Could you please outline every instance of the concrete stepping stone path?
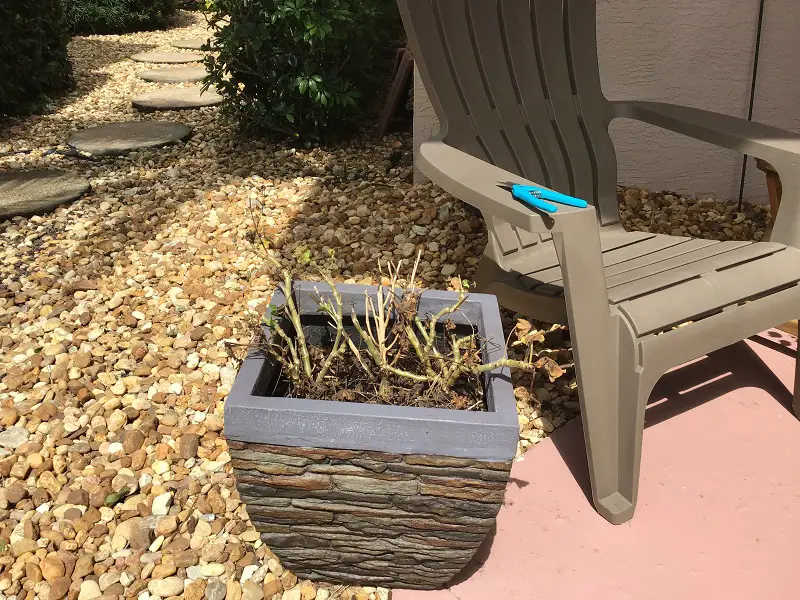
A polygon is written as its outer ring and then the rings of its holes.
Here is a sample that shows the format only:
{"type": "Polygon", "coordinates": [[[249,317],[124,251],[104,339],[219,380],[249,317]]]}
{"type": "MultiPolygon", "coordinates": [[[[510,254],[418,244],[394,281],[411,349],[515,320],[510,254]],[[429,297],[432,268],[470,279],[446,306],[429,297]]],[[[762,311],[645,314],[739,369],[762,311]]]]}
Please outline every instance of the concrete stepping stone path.
{"type": "Polygon", "coordinates": [[[193,87],[167,89],[159,90],[135,96],[132,100],[133,107],[142,111],[171,110],[190,109],[216,105],[222,103],[222,97],[211,89],[201,94],[202,86],[191,86],[193,87]]]}
{"type": "Polygon", "coordinates": [[[80,152],[97,156],[125,154],[130,151],[162,146],[186,139],[191,133],[191,128],[181,123],[164,121],[131,121],[99,126],[81,130],[74,133],[68,140],[68,144],[80,152]]]}
{"type": "Polygon", "coordinates": [[[203,46],[209,41],[208,39],[196,38],[184,38],[173,41],[171,46],[182,49],[195,50],[201,50],[203,46]]]}
{"type": "Polygon", "coordinates": [[[61,204],[75,200],[91,188],[89,183],[84,179],[65,171],[51,170],[31,170],[0,173],[0,220],[6,219],[16,216],[28,216],[46,213],[51,211],[61,204]]]}
{"type": "Polygon", "coordinates": [[[174,64],[179,64],[202,61],[204,58],[204,54],[194,53],[168,52],[145,52],[132,55],[131,59],[138,62],[174,64]]]}
{"type": "Polygon", "coordinates": [[[208,74],[204,68],[200,67],[172,67],[167,68],[148,70],[137,73],[138,77],[147,81],[165,83],[199,82],[208,74]]]}

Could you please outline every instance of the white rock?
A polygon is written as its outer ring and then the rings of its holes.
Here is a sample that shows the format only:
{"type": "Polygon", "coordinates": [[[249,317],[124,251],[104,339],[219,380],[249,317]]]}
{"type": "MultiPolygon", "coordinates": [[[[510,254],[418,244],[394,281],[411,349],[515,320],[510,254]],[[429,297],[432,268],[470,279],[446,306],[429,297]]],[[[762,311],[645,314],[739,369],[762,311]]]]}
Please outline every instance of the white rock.
{"type": "Polygon", "coordinates": [[[102,592],[97,582],[92,580],[86,580],[81,583],[78,598],[78,600],[92,600],[101,596],[102,596],[102,592]]]}
{"type": "Polygon", "coordinates": [[[197,565],[193,565],[186,568],[186,575],[189,579],[194,580],[200,579],[202,576],[201,567],[197,565]]]}
{"type": "Polygon", "coordinates": [[[170,471],[170,465],[168,462],[161,460],[155,460],[152,465],[152,469],[155,474],[160,475],[170,471]]]}
{"type": "Polygon", "coordinates": [[[105,454],[110,455],[117,454],[123,452],[123,445],[119,442],[111,442],[106,449],[105,454]]]}
{"type": "Polygon", "coordinates": [[[177,577],[166,577],[168,578],[157,580],[151,580],[148,584],[147,588],[150,593],[157,595],[163,598],[171,596],[176,596],[182,594],[184,587],[183,581],[177,577]]]}
{"type": "Polygon", "coordinates": [[[142,473],[138,481],[139,490],[153,482],[153,476],[148,473],[142,473]]]}
{"type": "Polygon", "coordinates": [[[0,446],[9,449],[15,449],[27,441],[30,434],[24,427],[17,427],[13,426],[8,428],[4,431],[0,432],[0,446]]]}
{"type": "Polygon", "coordinates": [[[225,573],[225,567],[223,564],[215,563],[209,563],[201,567],[201,575],[204,577],[219,577],[225,573]]]}
{"type": "Polygon", "coordinates": [[[24,537],[24,533],[25,521],[23,520],[18,523],[13,529],[9,537],[10,544],[13,544],[23,539],[24,537]]]}
{"type": "Polygon", "coordinates": [[[166,516],[169,512],[172,501],[172,492],[167,492],[154,497],[151,507],[151,514],[155,516],[166,516]]]}
{"type": "Polygon", "coordinates": [[[248,565],[243,567],[242,574],[240,580],[241,584],[251,579],[256,571],[259,569],[258,565],[248,565]]]}
{"type": "Polygon", "coordinates": [[[300,588],[298,585],[297,587],[284,591],[281,597],[281,600],[301,600],[302,598],[300,588]]]}
{"type": "Polygon", "coordinates": [[[186,366],[190,369],[196,369],[199,364],[200,360],[200,356],[197,352],[193,352],[187,356],[186,366]]]}
{"type": "Polygon", "coordinates": [[[237,372],[233,367],[225,366],[220,371],[220,381],[223,385],[227,385],[229,386],[233,385],[237,372]]]}
{"type": "Polygon", "coordinates": [[[163,544],[165,540],[165,535],[160,535],[154,540],[148,548],[150,552],[156,552],[160,549],[163,544]]]}
{"type": "Polygon", "coordinates": [[[256,583],[261,584],[264,580],[266,576],[269,571],[268,565],[262,565],[252,574],[251,580],[256,583]]]}
{"type": "Polygon", "coordinates": [[[109,571],[99,576],[98,580],[99,586],[102,591],[105,591],[109,587],[114,584],[121,580],[122,574],[117,571],[109,571]]]}

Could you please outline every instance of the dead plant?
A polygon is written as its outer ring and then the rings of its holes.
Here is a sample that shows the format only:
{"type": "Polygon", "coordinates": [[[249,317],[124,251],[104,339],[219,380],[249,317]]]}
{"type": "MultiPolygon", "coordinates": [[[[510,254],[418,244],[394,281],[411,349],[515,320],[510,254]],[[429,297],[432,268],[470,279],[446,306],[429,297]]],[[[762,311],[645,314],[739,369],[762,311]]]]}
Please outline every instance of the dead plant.
{"type": "MultiPolygon", "coordinates": [[[[468,296],[467,282],[460,282],[457,300],[433,314],[419,314],[420,290],[414,285],[420,258],[419,253],[407,284],[401,287],[400,264],[386,264],[387,285],[378,287],[375,295],[365,294],[362,312],[345,305],[328,269],[314,265],[322,280],[314,295],[320,313],[326,316],[332,342],[323,347],[313,344],[307,339],[292,289],[293,276],[288,269],[281,269],[281,281],[278,287],[286,302],[263,323],[273,334],[262,338],[261,348],[280,365],[284,376],[290,381],[290,394],[311,398],[327,398],[398,404],[453,407],[471,410],[485,409],[481,379],[483,373],[505,367],[534,373],[542,361],[532,362],[533,350],[526,355],[527,360],[502,359],[484,363],[486,344],[473,326],[458,326],[448,317],[460,311],[468,296]]],[[[518,343],[532,344],[537,341],[535,337],[529,340],[524,335],[518,335],[518,343]]]]}

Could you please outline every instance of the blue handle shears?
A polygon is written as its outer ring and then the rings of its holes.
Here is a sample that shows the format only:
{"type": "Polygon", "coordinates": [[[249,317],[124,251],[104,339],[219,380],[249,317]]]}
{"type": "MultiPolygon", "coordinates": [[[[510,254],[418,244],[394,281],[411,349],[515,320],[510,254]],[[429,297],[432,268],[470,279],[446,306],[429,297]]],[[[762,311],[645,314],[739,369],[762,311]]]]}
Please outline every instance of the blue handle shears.
{"type": "Polygon", "coordinates": [[[586,201],[541,187],[533,185],[516,184],[512,182],[502,182],[500,186],[510,191],[514,197],[529,206],[535,209],[550,213],[557,213],[558,207],[553,202],[569,206],[580,208],[585,208],[589,205],[586,201]]]}

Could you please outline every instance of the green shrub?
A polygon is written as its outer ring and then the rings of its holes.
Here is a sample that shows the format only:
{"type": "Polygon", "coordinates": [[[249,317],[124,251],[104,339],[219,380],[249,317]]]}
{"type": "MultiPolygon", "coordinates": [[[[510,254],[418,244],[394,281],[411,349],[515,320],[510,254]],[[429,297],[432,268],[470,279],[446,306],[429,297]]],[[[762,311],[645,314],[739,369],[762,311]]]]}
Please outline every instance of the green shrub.
{"type": "Polygon", "coordinates": [[[60,0],[38,0],[34,1],[0,2],[0,117],[23,114],[41,109],[50,97],[68,88],[71,83],[71,68],[67,53],[68,35],[65,28],[60,0]]]}
{"type": "Polygon", "coordinates": [[[177,0],[64,0],[65,6],[66,20],[72,34],[99,34],[120,33],[161,28],[166,26],[175,13],[177,6],[177,0]]]}
{"type": "Polygon", "coordinates": [[[223,112],[237,120],[247,131],[292,137],[305,144],[330,141],[356,129],[368,99],[372,100],[387,75],[387,56],[393,50],[401,29],[395,0],[215,0],[210,6],[210,22],[215,31],[211,47],[218,55],[210,54],[206,60],[210,75],[205,82],[216,87],[224,97],[223,112]]]}

